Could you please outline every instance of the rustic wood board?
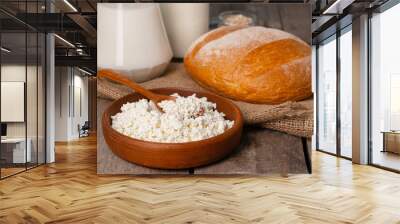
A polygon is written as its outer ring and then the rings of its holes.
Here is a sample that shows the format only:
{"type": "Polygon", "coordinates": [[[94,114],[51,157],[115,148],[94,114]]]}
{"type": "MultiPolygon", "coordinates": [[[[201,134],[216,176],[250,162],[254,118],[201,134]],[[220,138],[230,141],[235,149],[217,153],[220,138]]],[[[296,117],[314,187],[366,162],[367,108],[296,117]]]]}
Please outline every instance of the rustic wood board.
{"type": "Polygon", "coordinates": [[[312,34],[311,30],[312,14],[311,4],[277,3],[248,2],[250,3],[210,3],[210,13],[211,21],[215,22],[218,20],[218,16],[221,12],[235,10],[250,12],[256,16],[257,20],[257,25],[266,26],[266,27],[280,29],[295,35],[311,45],[312,34]]]}
{"type": "MultiPolygon", "coordinates": [[[[131,163],[120,158],[113,153],[109,148],[104,139],[103,134],[102,128],[103,127],[99,126],[97,132],[97,173],[100,174],[187,174],[189,170],[170,170],[154,169],[148,168],[131,163]]],[[[110,105],[112,101],[105,100],[97,98],[97,123],[101,125],[101,118],[104,110],[110,105]]]]}
{"type": "MultiPolygon", "coordinates": [[[[278,132],[266,129],[256,128],[245,128],[241,144],[232,155],[223,160],[207,166],[194,169],[194,174],[211,174],[215,175],[238,174],[257,174],[261,175],[268,174],[307,173],[302,146],[301,138],[278,132]]],[[[97,174],[130,174],[135,175],[158,174],[189,174],[189,170],[166,170],[146,168],[126,161],[113,154],[104,140],[101,126],[97,132],[97,174]]],[[[101,115],[107,106],[111,104],[111,101],[98,98],[97,103],[98,123],[100,124],[101,115]]]]}

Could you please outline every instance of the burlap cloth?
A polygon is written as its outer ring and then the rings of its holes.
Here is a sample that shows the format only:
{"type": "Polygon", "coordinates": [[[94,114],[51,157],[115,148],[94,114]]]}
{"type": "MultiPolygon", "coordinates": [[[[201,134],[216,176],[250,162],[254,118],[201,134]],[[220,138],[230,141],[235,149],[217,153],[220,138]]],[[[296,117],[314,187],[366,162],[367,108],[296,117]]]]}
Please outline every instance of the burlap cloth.
{"type": "MultiPolygon", "coordinates": [[[[251,125],[257,125],[262,127],[271,129],[302,137],[311,137],[313,132],[313,99],[311,98],[306,100],[297,102],[287,102],[277,105],[268,105],[254,104],[237,101],[233,101],[241,110],[246,124],[251,125]]],[[[196,91],[207,91],[192,80],[185,70],[183,64],[177,63],[172,63],[168,68],[164,75],[158,78],[140,84],[147,88],[179,87],[196,91]]],[[[98,97],[115,100],[124,96],[132,92],[129,88],[103,79],[99,79],[97,84],[98,92],[98,97]]]]}

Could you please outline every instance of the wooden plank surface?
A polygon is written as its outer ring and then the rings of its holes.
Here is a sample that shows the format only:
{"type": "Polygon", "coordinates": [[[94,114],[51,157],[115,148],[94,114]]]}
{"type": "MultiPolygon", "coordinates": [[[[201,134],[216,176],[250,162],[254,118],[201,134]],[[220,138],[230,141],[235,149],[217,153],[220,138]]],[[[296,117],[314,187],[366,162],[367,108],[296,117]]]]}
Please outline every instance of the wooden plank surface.
{"type": "MultiPolygon", "coordinates": [[[[246,128],[242,140],[241,144],[232,155],[223,160],[207,166],[195,169],[193,174],[211,174],[215,175],[238,174],[260,174],[262,175],[274,173],[279,173],[283,174],[292,173],[305,173],[307,172],[300,138],[286,134],[265,129],[257,128],[246,128]]],[[[147,174],[188,174],[189,170],[163,170],[146,168],[126,161],[113,154],[104,140],[101,128],[99,126],[97,134],[98,138],[97,147],[97,170],[98,174],[132,174],[136,175],[147,174]]],[[[112,103],[110,101],[98,98],[98,123],[100,124],[102,112],[112,103]]]]}
{"type": "Polygon", "coordinates": [[[221,12],[234,10],[245,11],[249,12],[255,15],[257,19],[257,25],[259,25],[283,30],[292,34],[311,44],[312,35],[311,28],[312,16],[310,4],[269,3],[238,3],[234,4],[214,3],[210,5],[210,11],[211,21],[215,22],[218,21],[218,16],[221,12]]]}

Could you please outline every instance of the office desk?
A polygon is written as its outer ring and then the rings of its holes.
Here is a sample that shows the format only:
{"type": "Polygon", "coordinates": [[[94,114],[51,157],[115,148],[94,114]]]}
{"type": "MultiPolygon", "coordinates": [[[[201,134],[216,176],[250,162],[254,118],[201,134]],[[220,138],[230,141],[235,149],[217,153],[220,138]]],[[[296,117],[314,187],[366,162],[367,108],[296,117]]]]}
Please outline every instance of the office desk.
{"type": "Polygon", "coordinates": [[[30,138],[27,138],[25,143],[25,138],[4,138],[6,139],[1,139],[1,144],[2,156],[4,159],[3,155],[5,154],[9,154],[4,152],[11,152],[12,154],[12,161],[11,158],[5,158],[7,162],[12,163],[20,163],[31,162],[31,148],[32,142],[30,138]],[[28,143],[26,149],[26,155],[25,152],[25,146],[26,142],[28,143]]]}
{"type": "Polygon", "coordinates": [[[384,131],[380,133],[384,134],[383,135],[383,148],[382,152],[390,152],[400,154],[400,132],[398,131],[384,131]]]}

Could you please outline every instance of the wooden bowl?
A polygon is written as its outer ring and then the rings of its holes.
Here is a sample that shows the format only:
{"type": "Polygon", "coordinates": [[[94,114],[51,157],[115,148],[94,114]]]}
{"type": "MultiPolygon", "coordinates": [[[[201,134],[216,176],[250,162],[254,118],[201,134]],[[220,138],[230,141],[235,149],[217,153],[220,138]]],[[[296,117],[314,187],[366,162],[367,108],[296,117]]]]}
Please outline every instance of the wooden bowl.
{"type": "Polygon", "coordinates": [[[217,111],[225,113],[226,119],[233,120],[234,124],[232,128],[228,129],[223,133],[214,137],[202,140],[183,143],[162,143],[146,141],[132,138],[122,134],[115,130],[111,126],[111,116],[119,112],[122,105],[128,102],[135,102],[144,97],[136,93],[130,94],[115,101],[103,112],[102,125],[105,141],[114,153],[123,159],[146,167],[166,169],[178,169],[191,168],[206,165],[222,159],[232,152],[235,147],[239,145],[243,126],[243,118],[239,108],[230,101],[222,97],[210,93],[196,92],[173,88],[160,88],[151,90],[155,92],[168,95],[176,93],[182,96],[189,96],[195,93],[199,97],[207,97],[208,100],[217,104],[217,111]]]}

